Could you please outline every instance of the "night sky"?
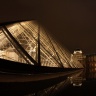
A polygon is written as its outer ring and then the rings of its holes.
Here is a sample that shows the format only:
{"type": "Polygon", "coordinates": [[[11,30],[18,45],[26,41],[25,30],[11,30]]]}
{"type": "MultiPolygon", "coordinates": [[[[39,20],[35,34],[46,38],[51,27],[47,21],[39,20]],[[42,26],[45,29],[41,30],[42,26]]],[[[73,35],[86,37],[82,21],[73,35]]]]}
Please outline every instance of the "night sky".
{"type": "Polygon", "coordinates": [[[0,23],[5,22],[13,21],[18,20],[30,20],[35,19],[39,22],[45,27],[46,27],[50,34],[60,43],[65,47],[72,53],[74,50],[78,48],[82,50],[85,54],[94,53],[96,52],[96,0],[1,0],[0,7],[0,23]]]}

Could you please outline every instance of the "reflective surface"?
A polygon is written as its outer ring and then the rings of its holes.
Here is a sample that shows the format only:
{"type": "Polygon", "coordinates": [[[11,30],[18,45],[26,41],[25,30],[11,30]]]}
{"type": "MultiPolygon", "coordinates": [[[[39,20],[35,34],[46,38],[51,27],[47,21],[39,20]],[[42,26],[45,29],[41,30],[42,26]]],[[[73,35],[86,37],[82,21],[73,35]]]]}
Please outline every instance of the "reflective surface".
{"type": "MultiPolygon", "coordinates": [[[[72,76],[68,77],[67,79],[60,83],[49,88],[39,91],[39,92],[27,95],[25,96],[96,96],[96,91],[95,93],[96,85],[96,79],[87,77],[88,78],[84,77],[86,73],[83,72],[85,71],[84,69],[82,74],[82,72],[72,76]]],[[[93,75],[91,72],[90,75],[93,75]]]]}

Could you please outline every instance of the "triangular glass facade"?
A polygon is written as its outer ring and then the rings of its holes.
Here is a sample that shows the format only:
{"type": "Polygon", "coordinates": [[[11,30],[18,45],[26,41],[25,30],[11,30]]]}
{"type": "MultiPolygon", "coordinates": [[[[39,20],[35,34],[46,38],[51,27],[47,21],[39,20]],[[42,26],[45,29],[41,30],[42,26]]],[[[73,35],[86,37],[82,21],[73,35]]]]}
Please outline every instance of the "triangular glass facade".
{"type": "Polygon", "coordinates": [[[0,34],[0,58],[1,58],[14,61],[23,63],[28,64],[44,66],[57,67],[61,67],[68,68],[72,67],[72,68],[77,66],[78,67],[82,67],[81,63],[79,63],[75,58],[73,61],[73,59],[70,52],[64,48],[53,39],[44,28],[35,21],[26,21],[24,22],[20,22],[4,26],[1,27],[0,34]]]}

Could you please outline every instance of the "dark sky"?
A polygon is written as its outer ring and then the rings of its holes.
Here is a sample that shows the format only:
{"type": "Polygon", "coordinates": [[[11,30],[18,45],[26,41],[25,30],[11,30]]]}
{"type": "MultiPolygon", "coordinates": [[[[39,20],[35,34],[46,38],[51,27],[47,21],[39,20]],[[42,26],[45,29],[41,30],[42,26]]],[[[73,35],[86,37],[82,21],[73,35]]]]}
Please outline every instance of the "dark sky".
{"type": "Polygon", "coordinates": [[[82,49],[84,53],[88,54],[89,53],[95,53],[96,51],[96,0],[0,0],[0,22],[3,23],[1,22],[20,20],[27,20],[36,19],[45,27],[49,30],[49,31],[54,37],[59,42],[64,46],[71,52],[78,48],[82,49]]]}

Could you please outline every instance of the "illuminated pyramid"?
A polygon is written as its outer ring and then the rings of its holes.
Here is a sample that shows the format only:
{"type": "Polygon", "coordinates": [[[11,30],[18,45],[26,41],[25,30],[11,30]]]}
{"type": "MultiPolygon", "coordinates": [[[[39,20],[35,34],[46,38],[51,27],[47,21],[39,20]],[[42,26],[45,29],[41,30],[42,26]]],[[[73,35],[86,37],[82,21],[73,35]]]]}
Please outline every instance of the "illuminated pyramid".
{"type": "Polygon", "coordinates": [[[82,67],[81,65],[76,59],[72,60],[71,55],[71,53],[57,43],[42,26],[37,23],[35,22],[37,21],[26,21],[24,22],[20,22],[4,26],[1,27],[0,34],[0,58],[1,58],[14,61],[19,62],[26,64],[38,65],[43,66],[58,67],[62,67],[66,68],[75,67],[76,64],[78,67],[82,67]]]}

